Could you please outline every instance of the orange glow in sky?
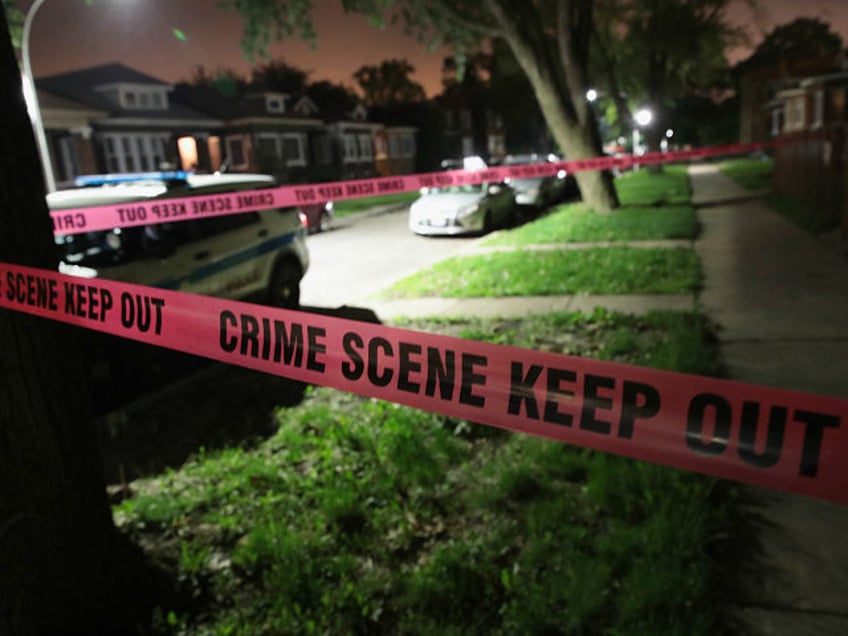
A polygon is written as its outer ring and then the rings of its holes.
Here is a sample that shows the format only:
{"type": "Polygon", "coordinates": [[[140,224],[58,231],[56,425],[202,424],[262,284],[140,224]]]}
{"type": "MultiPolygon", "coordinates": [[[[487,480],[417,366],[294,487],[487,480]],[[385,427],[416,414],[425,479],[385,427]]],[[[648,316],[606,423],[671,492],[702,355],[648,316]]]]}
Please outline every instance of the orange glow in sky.
{"type": "MultiPolygon", "coordinates": [[[[216,8],[220,0],[48,0],[41,8],[33,24],[31,43],[32,66],[36,77],[117,61],[170,82],[189,79],[193,67],[201,63],[209,71],[228,67],[246,75],[251,66],[240,49],[241,20],[235,13],[216,8]]],[[[270,56],[312,72],[311,81],[325,79],[355,87],[352,75],[363,64],[375,65],[388,58],[406,58],[417,68],[413,78],[424,86],[428,96],[441,92],[441,63],[448,50],[427,51],[424,45],[407,35],[399,24],[378,31],[362,16],[343,13],[340,0],[314,0],[318,46],[314,49],[300,40],[291,39],[271,47],[270,56]]],[[[770,30],[801,15],[826,20],[848,42],[848,0],[760,0],[758,12],[752,13],[745,2],[736,2],[728,16],[747,27],[754,45],[770,30]]],[[[749,53],[748,48],[730,52],[734,63],[749,53]]],[[[20,0],[19,5],[25,10],[31,2],[20,0]]]]}

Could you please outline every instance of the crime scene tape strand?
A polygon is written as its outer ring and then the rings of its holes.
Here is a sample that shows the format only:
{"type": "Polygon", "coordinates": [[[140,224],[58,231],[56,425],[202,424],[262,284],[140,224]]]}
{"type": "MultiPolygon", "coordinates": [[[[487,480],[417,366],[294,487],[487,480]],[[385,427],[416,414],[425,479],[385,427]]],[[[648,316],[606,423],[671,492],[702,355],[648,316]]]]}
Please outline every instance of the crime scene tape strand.
{"type": "Polygon", "coordinates": [[[848,401],[836,398],[487,343],[106,280],[85,278],[0,262],[0,306],[110,334],[306,382],[402,404],[482,424],[760,486],[848,504],[848,433],[844,425],[848,401]]]}

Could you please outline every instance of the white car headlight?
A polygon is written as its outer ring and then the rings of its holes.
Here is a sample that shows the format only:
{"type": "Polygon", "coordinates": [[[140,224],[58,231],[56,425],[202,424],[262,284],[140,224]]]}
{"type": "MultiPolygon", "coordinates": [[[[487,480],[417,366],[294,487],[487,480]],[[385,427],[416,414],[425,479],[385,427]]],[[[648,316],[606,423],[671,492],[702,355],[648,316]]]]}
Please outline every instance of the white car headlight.
{"type": "Polygon", "coordinates": [[[479,205],[475,203],[476,204],[469,205],[459,209],[456,214],[457,218],[465,218],[477,212],[479,208],[479,205]]]}

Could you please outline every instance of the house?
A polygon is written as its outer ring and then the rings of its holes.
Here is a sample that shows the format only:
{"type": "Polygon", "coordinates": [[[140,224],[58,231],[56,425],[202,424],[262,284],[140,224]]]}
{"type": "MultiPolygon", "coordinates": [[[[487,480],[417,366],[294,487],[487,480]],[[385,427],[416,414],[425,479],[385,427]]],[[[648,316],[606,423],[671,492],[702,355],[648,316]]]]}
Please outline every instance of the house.
{"type": "Polygon", "coordinates": [[[317,105],[308,96],[269,91],[259,91],[228,95],[211,86],[173,85],[121,64],[113,63],[37,79],[37,84],[51,159],[58,175],[60,188],[71,186],[76,175],[95,172],[130,172],[159,170],[165,167],[202,171],[262,172],[272,174],[282,182],[295,183],[369,177],[379,174],[397,174],[414,170],[415,129],[369,121],[367,109],[359,105],[330,123],[324,119],[317,105]]]}
{"type": "Polygon", "coordinates": [[[848,236],[848,193],[846,189],[846,149],[845,138],[848,125],[848,61],[839,58],[835,65],[821,73],[776,82],[772,87],[773,97],[765,105],[769,118],[771,136],[793,142],[779,145],[774,149],[775,163],[774,185],[776,190],[794,199],[813,215],[816,228],[823,231],[840,227],[843,236],[848,236]]]}
{"type": "Polygon", "coordinates": [[[446,87],[442,94],[436,99],[437,105],[443,116],[443,155],[446,159],[477,155],[489,160],[501,159],[505,153],[505,136],[502,118],[498,113],[489,107],[484,86],[473,83],[456,83],[446,87]]]}
{"type": "Polygon", "coordinates": [[[91,152],[99,169],[105,172],[157,171],[165,164],[188,168],[197,165],[208,156],[208,131],[222,125],[221,120],[172,99],[173,86],[121,64],[113,63],[38,79],[36,85],[39,93],[49,95],[48,100],[61,100],[60,105],[76,104],[79,116],[86,122],[76,121],[77,126],[69,127],[59,118],[45,119],[45,130],[51,152],[59,166],[62,182],[66,184],[76,170],[83,172],[82,157],[91,152]],[[69,142],[61,141],[70,135],[81,160],[76,164],[72,154],[67,152],[69,142]]]}
{"type": "Polygon", "coordinates": [[[324,123],[318,116],[318,108],[305,96],[295,99],[284,93],[266,91],[249,93],[241,97],[225,95],[213,87],[180,84],[174,88],[178,99],[194,108],[207,110],[223,122],[209,133],[208,141],[210,145],[209,164],[200,164],[200,169],[215,171],[222,169],[237,172],[259,172],[273,175],[283,182],[305,182],[313,180],[310,139],[323,130],[324,123]]]}

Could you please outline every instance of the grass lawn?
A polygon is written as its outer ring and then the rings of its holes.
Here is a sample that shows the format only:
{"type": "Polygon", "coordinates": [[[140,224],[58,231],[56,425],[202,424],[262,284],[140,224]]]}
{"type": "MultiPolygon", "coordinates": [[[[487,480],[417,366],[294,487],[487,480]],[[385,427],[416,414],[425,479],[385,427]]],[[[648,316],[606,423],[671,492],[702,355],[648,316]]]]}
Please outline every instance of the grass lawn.
{"type": "Polygon", "coordinates": [[[406,203],[412,203],[421,195],[416,191],[385,195],[381,196],[352,199],[338,201],[334,203],[334,214],[339,217],[347,216],[365,211],[376,206],[406,203]]]}
{"type": "Polygon", "coordinates": [[[664,166],[661,172],[653,172],[649,169],[644,167],[636,171],[631,171],[621,174],[615,181],[615,186],[622,206],[655,206],[688,204],[691,199],[691,189],[687,172],[687,165],[679,164],[670,164],[664,166]]]}
{"type": "Polygon", "coordinates": [[[643,207],[623,207],[610,215],[602,216],[594,213],[584,203],[562,206],[533,222],[509,232],[498,232],[484,242],[485,246],[506,245],[525,245],[555,243],[625,240],[691,239],[697,234],[698,226],[693,208],[689,206],[643,207]]]}
{"type": "Polygon", "coordinates": [[[685,166],[671,165],[659,173],[652,173],[646,169],[625,173],[616,179],[615,183],[622,207],[609,215],[597,215],[584,203],[561,205],[540,219],[508,232],[499,232],[485,241],[483,245],[525,245],[549,243],[627,240],[690,239],[697,235],[698,225],[694,209],[688,205],[691,199],[691,190],[685,166]]]}
{"type": "Polygon", "coordinates": [[[767,160],[751,158],[741,158],[722,162],[719,167],[720,171],[744,187],[755,190],[766,189],[771,187],[774,164],[772,159],[767,160]]]}
{"type": "MultiPolygon", "coordinates": [[[[461,635],[564,634],[727,634],[721,611],[735,590],[712,556],[720,553],[733,560],[732,548],[745,537],[735,512],[736,490],[729,483],[656,465],[611,456],[319,388],[298,407],[278,411],[279,433],[251,450],[234,449],[198,457],[178,471],[133,484],[136,495],[114,508],[116,521],[125,533],[173,566],[195,602],[191,608],[161,607],[159,627],[181,634],[450,634],[461,635]]],[[[562,314],[517,321],[458,320],[414,324],[418,328],[575,353],[705,373],[717,372],[710,328],[695,314],[656,314],[640,318],[599,312],[591,316],[562,314]]]]}
{"type": "Polygon", "coordinates": [[[384,292],[382,297],[397,298],[428,296],[459,297],[481,297],[574,294],[688,293],[697,289],[701,280],[700,263],[693,251],[687,249],[610,247],[573,250],[521,251],[476,255],[449,258],[399,281],[384,292]]]}

